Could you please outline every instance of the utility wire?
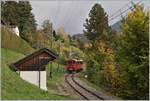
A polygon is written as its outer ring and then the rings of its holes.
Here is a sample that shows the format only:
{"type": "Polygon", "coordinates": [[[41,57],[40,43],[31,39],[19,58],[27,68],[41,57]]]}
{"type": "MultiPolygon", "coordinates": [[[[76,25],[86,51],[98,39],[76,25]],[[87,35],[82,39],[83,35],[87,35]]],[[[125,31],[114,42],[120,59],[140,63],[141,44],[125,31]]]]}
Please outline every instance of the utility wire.
{"type": "MultiPolygon", "coordinates": [[[[109,17],[112,18],[107,21],[109,22],[115,19],[121,15],[127,12],[128,10],[133,8],[134,10],[133,5],[129,6],[131,7],[127,7],[129,8],[121,12],[121,14],[119,14],[114,17],[109,17]]],[[[142,1],[142,0],[137,3],[136,4],[136,5],[141,3],[142,1]]],[[[114,13],[113,15],[115,15],[114,13]]],[[[119,11],[118,10],[118,12],[119,12],[119,11]]],[[[117,13],[116,12],[116,14],[117,14],[117,13]]]]}
{"type": "MultiPolygon", "coordinates": [[[[72,9],[74,6],[75,5],[72,5],[71,12],[69,15],[70,15],[68,19],[64,24],[64,26],[68,24],[72,18],[72,15],[76,12],[72,11],[75,9],[72,9]]],[[[75,3],[71,3],[73,4],[75,3]]],[[[77,10],[76,8],[75,10],[77,10]]],[[[76,3],[75,4],[76,6],[76,3]]]]}
{"type": "Polygon", "coordinates": [[[72,16],[70,17],[69,17],[65,24],[63,24],[67,26],[70,27],[70,26],[67,25],[71,24],[74,19],[72,19],[74,14],[75,15],[76,15],[80,6],[76,3],[74,2],[75,5],[71,6],[75,9],[72,10],[70,15],[72,16]]]}
{"type": "Polygon", "coordinates": [[[55,25],[57,24],[58,19],[60,11],[61,5],[59,1],[57,1],[57,8],[54,19],[55,25]]]}
{"type": "MultiPolygon", "coordinates": [[[[70,17],[70,15],[72,16],[73,9],[72,8],[73,6],[70,8],[69,7],[66,13],[65,19],[66,19],[63,24],[64,27],[68,21],[69,23],[70,17]],[[69,17],[68,19],[66,18],[69,17]],[[71,14],[70,13],[71,10],[71,14]]],[[[72,5],[75,4],[73,2],[75,1],[72,1],[68,4],[72,5]]]]}
{"type": "Polygon", "coordinates": [[[109,16],[112,16],[108,18],[110,18],[114,16],[114,15],[118,13],[123,9],[127,7],[131,2],[128,2],[128,3],[123,6],[123,7],[119,9],[114,13],[111,15],[109,16]]]}

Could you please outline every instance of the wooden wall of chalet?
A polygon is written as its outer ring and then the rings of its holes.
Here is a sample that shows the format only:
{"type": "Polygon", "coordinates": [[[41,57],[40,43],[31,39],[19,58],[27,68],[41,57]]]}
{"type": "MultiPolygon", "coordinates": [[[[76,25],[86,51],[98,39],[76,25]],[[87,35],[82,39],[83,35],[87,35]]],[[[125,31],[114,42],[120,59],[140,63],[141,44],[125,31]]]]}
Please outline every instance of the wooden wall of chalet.
{"type": "Polygon", "coordinates": [[[33,56],[29,58],[25,61],[21,62],[17,64],[16,65],[17,68],[22,71],[36,71],[40,70],[41,71],[45,70],[45,66],[44,65],[48,63],[51,59],[52,61],[52,57],[50,57],[48,53],[44,52],[41,52],[43,53],[33,55],[33,56]]]}

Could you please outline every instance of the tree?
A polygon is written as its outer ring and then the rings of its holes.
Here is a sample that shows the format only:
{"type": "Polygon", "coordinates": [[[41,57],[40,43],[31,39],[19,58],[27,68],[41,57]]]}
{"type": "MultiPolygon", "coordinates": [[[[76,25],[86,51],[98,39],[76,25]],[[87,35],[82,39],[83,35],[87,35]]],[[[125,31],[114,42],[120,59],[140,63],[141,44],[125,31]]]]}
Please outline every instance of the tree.
{"type": "Polygon", "coordinates": [[[32,46],[33,42],[33,36],[31,32],[27,33],[26,32],[26,37],[28,41],[32,46]]]}
{"type": "Polygon", "coordinates": [[[42,28],[43,26],[43,31],[44,33],[50,35],[48,36],[52,36],[53,32],[52,23],[51,24],[50,20],[44,20],[43,23],[42,28]]]}
{"type": "Polygon", "coordinates": [[[104,10],[101,6],[100,4],[96,3],[92,8],[90,11],[89,16],[86,20],[86,23],[84,24],[85,30],[84,29],[84,34],[87,35],[88,39],[92,41],[96,40],[96,39],[101,37],[104,31],[108,32],[108,19],[107,15],[104,10]]]}
{"type": "Polygon", "coordinates": [[[47,38],[48,43],[51,43],[53,40],[53,32],[52,23],[48,20],[44,20],[43,25],[42,24],[44,34],[47,38]]]}
{"type": "Polygon", "coordinates": [[[45,39],[46,41],[44,34],[40,29],[39,31],[37,31],[36,35],[34,37],[35,39],[34,40],[35,48],[43,48],[45,45],[45,39]]]}
{"type": "Polygon", "coordinates": [[[18,6],[19,12],[18,10],[19,18],[18,24],[20,32],[20,36],[27,41],[29,40],[26,38],[26,34],[32,32],[30,33],[35,33],[36,29],[36,25],[34,16],[31,11],[32,9],[31,5],[30,5],[29,1],[19,1],[18,6]]]}
{"type": "Polygon", "coordinates": [[[69,41],[68,33],[67,33],[63,27],[62,27],[58,29],[58,34],[60,39],[65,42],[68,43],[69,41]]]}
{"type": "Polygon", "coordinates": [[[116,65],[116,55],[113,49],[109,43],[111,42],[111,38],[115,36],[111,35],[109,26],[108,25],[108,20],[107,15],[104,10],[101,6],[100,4],[95,4],[92,8],[89,14],[89,17],[90,18],[86,19],[86,24],[84,24],[84,26],[86,30],[84,30],[84,33],[90,41],[91,43],[87,46],[85,51],[87,55],[87,68],[88,80],[95,84],[99,86],[103,85],[109,87],[110,91],[113,91],[115,94],[121,84],[120,79],[120,75],[119,70],[116,65]]]}
{"type": "Polygon", "coordinates": [[[120,40],[121,43],[119,55],[120,57],[120,63],[122,67],[122,71],[123,77],[126,81],[127,83],[126,88],[122,91],[126,91],[126,96],[127,97],[133,99],[148,99],[149,95],[148,97],[149,91],[148,92],[149,86],[149,56],[149,16],[148,11],[144,11],[142,7],[138,5],[135,5],[135,9],[133,12],[129,12],[129,13],[123,25],[123,35],[122,35],[120,40]],[[131,92],[129,93],[127,93],[127,92],[131,92]]]}
{"type": "Polygon", "coordinates": [[[59,40],[57,38],[56,32],[57,31],[53,30],[53,36],[55,39],[55,41],[59,40]]]}
{"type": "Polygon", "coordinates": [[[8,25],[16,25],[14,26],[18,25],[18,20],[19,16],[17,12],[18,12],[18,3],[15,1],[2,1],[2,2],[1,6],[2,5],[1,9],[2,7],[1,12],[2,16],[1,16],[3,21],[8,25]]]}
{"type": "Polygon", "coordinates": [[[2,20],[8,25],[18,26],[19,27],[20,35],[21,37],[27,41],[29,41],[26,36],[29,36],[25,34],[29,33],[35,33],[36,29],[36,22],[34,18],[34,16],[31,11],[32,9],[31,5],[30,5],[29,1],[18,1],[20,2],[12,1],[6,1],[2,2],[2,20]]]}

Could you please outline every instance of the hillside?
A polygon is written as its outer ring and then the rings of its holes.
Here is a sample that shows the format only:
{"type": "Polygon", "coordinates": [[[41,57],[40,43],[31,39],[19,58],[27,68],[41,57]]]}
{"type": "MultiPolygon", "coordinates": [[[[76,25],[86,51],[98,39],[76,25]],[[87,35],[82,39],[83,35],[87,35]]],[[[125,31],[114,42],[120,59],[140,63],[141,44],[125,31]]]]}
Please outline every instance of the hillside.
{"type": "Polygon", "coordinates": [[[112,30],[113,30],[117,32],[121,32],[122,30],[121,25],[122,27],[122,23],[121,20],[115,23],[111,26],[112,30]]]}
{"type": "Polygon", "coordinates": [[[76,34],[71,37],[76,40],[80,40],[80,42],[84,43],[88,43],[89,41],[85,35],[83,34],[76,34]]]}
{"type": "Polygon", "coordinates": [[[33,52],[34,50],[28,43],[19,37],[15,34],[11,32],[9,28],[5,27],[6,28],[2,27],[1,30],[1,47],[4,48],[10,49],[15,51],[26,55],[27,54],[29,54],[33,52]]]}
{"type": "MultiPolygon", "coordinates": [[[[21,79],[17,73],[13,71],[12,72],[9,68],[9,64],[15,61],[16,61],[21,58],[25,56],[24,55],[20,53],[15,52],[7,49],[2,48],[1,50],[2,54],[2,58],[1,56],[2,62],[1,60],[2,64],[2,82],[1,87],[2,87],[1,89],[2,99],[16,99],[14,100],[19,99],[27,99],[25,100],[34,99],[40,99],[38,100],[43,99],[44,100],[48,99],[46,100],[54,99],[52,100],[57,99],[57,100],[60,99],[68,99],[67,97],[61,96],[59,94],[59,96],[55,94],[52,94],[48,92],[44,91],[33,85],[21,79]]],[[[49,86],[50,84],[52,85],[50,81],[49,82],[49,86]]],[[[53,79],[52,81],[51,79],[52,83],[54,83],[53,79]]]]}
{"type": "MultiPolygon", "coordinates": [[[[68,97],[62,96],[54,92],[57,92],[57,88],[56,84],[59,80],[60,77],[64,74],[63,69],[58,75],[58,72],[56,72],[56,68],[53,68],[53,79],[48,80],[47,83],[48,91],[44,91],[40,89],[36,86],[29,83],[21,79],[17,73],[11,70],[10,71],[9,65],[24,57],[29,54],[33,53],[33,51],[35,51],[28,43],[21,38],[19,37],[10,30],[10,28],[6,27],[2,27],[2,46],[1,50],[2,58],[1,56],[2,68],[2,99],[15,99],[13,100],[20,99],[28,100],[31,99],[43,99],[41,100],[59,99],[63,100],[64,99],[71,99],[68,97]]],[[[57,64],[53,64],[53,67],[56,67],[57,64]]],[[[61,68],[61,65],[60,66],[61,68]]]]}

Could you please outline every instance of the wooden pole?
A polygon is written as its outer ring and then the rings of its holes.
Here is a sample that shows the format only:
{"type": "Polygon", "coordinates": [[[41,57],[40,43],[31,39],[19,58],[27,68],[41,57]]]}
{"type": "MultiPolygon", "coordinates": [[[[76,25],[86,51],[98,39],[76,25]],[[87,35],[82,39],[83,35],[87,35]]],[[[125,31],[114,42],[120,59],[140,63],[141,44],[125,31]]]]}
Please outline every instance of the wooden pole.
{"type": "MultiPolygon", "coordinates": [[[[57,72],[58,72],[60,67],[59,60],[58,58],[58,63],[57,72]]],[[[59,43],[59,57],[60,55],[60,41],[59,43]]]]}
{"type": "MultiPolygon", "coordinates": [[[[52,61],[50,64],[50,78],[52,78],[52,61]]],[[[52,36],[53,32],[52,30],[51,35],[51,46],[50,46],[52,50],[52,40],[53,34],[52,36]]]]}
{"type": "Polygon", "coordinates": [[[52,78],[52,61],[50,64],[50,78],[52,78]]]}
{"type": "Polygon", "coordinates": [[[38,66],[39,78],[39,89],[40,87],[41,78],[39,77],[41,77],[40,70],[40,65],[39,60],[40,60],[38,56],[38,64],[39,68],[38,66]]]}

